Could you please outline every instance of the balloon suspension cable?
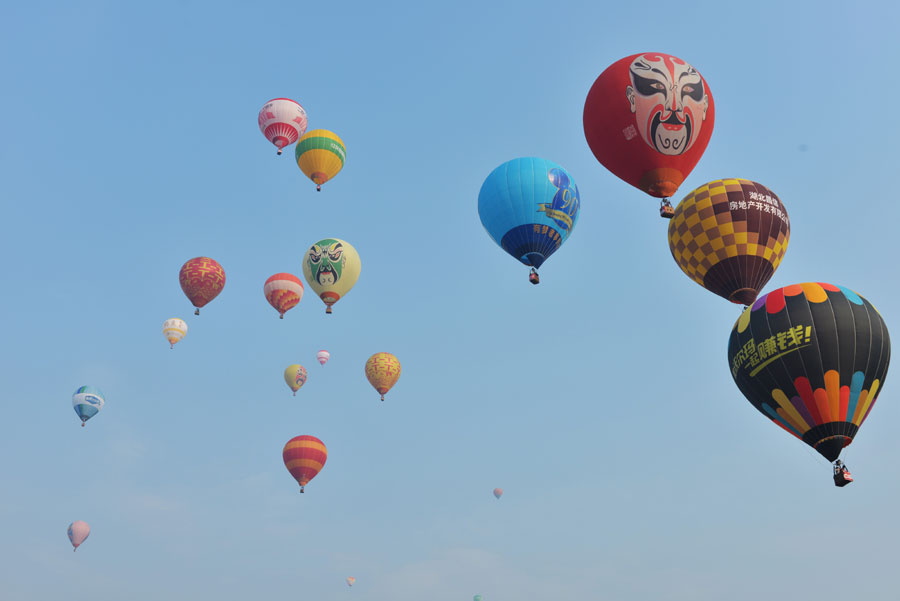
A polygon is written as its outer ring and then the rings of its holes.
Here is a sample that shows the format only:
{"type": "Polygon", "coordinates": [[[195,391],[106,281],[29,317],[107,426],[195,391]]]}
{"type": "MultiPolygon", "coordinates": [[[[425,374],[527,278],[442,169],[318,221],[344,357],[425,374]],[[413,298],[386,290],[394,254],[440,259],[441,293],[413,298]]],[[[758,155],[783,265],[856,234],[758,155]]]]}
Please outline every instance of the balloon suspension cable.
{"type": "Polygon", "coordinates": [[[293,394],[293,396],[296,396],[296,391],[294,391],[293,394]]]}
{"type": "Polygon", "coordinates": [[[194,316],[195,315],[199,315],[200,313],[199,308],[195,308],[194,316]]]}
{"type": "Polygon", "coordinates": [[[329,304],[326,309],[326,314],[332,314],[332,308],[329,304]]]}
{"type": "Polygon", "coordinates": [[[305,493],[304,486],[301,486],[300,494],[305,493]]]}
{"type": "Polygon", "coordinates": [[[174,349],[174,344],[170,343],[170,349],[174,349]]]}
{"type": "Polygon", "coordinates": [[[383,402],[385,399],[384,400],[384,395],[381,395],[381,399],[379,399],[383,402]]]}

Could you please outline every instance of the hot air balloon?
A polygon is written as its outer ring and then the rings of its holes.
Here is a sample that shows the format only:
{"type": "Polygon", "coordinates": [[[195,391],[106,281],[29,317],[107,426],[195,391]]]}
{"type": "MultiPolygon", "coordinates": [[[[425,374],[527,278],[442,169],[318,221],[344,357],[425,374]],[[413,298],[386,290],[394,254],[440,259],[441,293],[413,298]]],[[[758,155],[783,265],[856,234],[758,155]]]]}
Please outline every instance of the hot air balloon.
{"type": "Polygon", "coordinates": [[[330,357],[330,353],[326,350],[320,350],[317,354],[317,359],[320,365],[324,365],[328,361],[330,357]]]}
{"type": "Polygon", "coordinates": [[[332,305],[349,292],[359,277],[361,266],[359,255],[353,247],[344,240],[328,238],[317,242],[310,247],[303,259],[303,271],[306,281],[326,305],[326,314],[332,314],[332,305]]]}
{"type": "Polygon", "coordinates": [[[301,489],[303,494],[305,485],[315,477],[325,464],[327,457],[327,450],[322,441],[311,435],[301,435],[293,438],[285,444],[283,451],[283,460],[287,469],[299,484],[301,489]]]}
{"type": "Polygon", "coordinates": [[[482,595],[478,594],[473,597],[473,601],[482,601],[482,595]]]}
{"type": "Polygon", "coordinates": [[[77,520],[70,524],[67,530],[68,537],[73,547],[73,552],[87,539],[90,533],[90,527],[85,521],[77,520]]]}
{"type": "Polygon", "coordinates": [[[103,394],[98,388],[91,386],[81,386],[75,391],[72,401],[73,407],[76,413],[82,422],[82,427],[84,427],[85,423],[103,408],[105,401],[103,394]]]}
{"type": "Polygon", "coordinates": [[[401,367],[399,360],[392,354],[385,352],[379,352],[371,356],[367,361],[365,367],[366,376],[371,385],[378,391],[381,396],[381,400],[384,401],[384,396],[390,390],[400,377],[401,367]]]}
{"type": "Polygon", "coordinates": [[[170,348],[174,348],[174,344],[180,341],[187,333],[187,325],[183,320],[176,318],[172,318],[165,321],[163,327],[163,333],[170,343],[170,348]]]}
{"type": "Polygon", "coordinates": [[[566,240],[577,222],[580,206],[580,193],[571,175],[556,163],[540,158],[520,158],[503,163],[487,177],[480,190],[478,200],[478,211],[482,224],[494,241],[517,260],[527,266],[531,266],[530,281],[535,284],[540,282],[536,271],[566,240]]]}
{"type": "Polygon", "coordinates": [[[664,199],[659,214],[671,218],[671,206],[666,199],[672,196],[697,163],[706,148],[713,130],[715,112],[713,99],[707,83],[692,65],[679,58],[667,54],[650,52],[636,54],[623,58],[609,66],[595,81],[586,98],[583,116],[584,131],[588,144],[598,161],[619,178],[652,196],[664,199]]]}
{"type": "Polygon", "coordinates": [[[267,300],[279,313],[282,320],[284,313],[296,306],[302,298],[304,289],[302,282],[298,277],[288,273],[278,273],[268,278],[264,285],[264,293],[267,300]]]}
{"type": "Polygon", "coordinates": [[[346,581],[348,585],[348,586],[352,587],[356,580],[356,578],[354,577],[347,577],[346,581]]]}
{"type": "Polygon", "coordinates": [[[836,462],[843,448],[851,443],[860,427],[869,414],[883,385],[890,358],[890,344],[888,332],[882,317],[866,299],[849,289],[825,283],[803,283],[775,290],[761,297],[741,314],[731,333],[728,345],[728,359],[731,372],[737,386],[754,407],[782,428],[812,447],[831,462],[836,462]]]}
{"type": "Polygon", "coordinates": [[[342,141],[337,135],[330,131],[322,129],[315,129],[302,136],[295,147],[295,156],[298,165],[305,175],[315,183],[317,191],[321,191],[321,186],[339,173],[344,165],[346,154],[346,150],[342,141]]]}
{"type": "Polygon", "coordinates": [[[206,257],[196,257],[186,262],[181,268],[179,276],[180,284],[182,289],[195,308],[195,315],[199,315],[199,309],[215,298],[223,290],[225,283],[225,272],[221,265],[213,259],[206,257]]]}
{"type": "Polygon", "coordinates": [[[494,496],[499,500],[503,493],[503,490],[500,488],[495,488],[493,491],[494,496]]]}
{"type": "Polygon", "coordinates": [[[277,154],[281,156],[283,148],[295,142],[307,131],[307,113],[299,103],[287,98],[277,98],[269,101],[263,106],[258,115],[258,123],[260,130],[269,141],[277,147],[277,154]]]}
{"type": "Polygon", "coordinates": [[[678,206],[668,228],[669,246],[673,257],[685,274],[708,290],[734,303],[748,305],[752,303],[779,265],[786,251],[790,236],[790,225],[786,210],[778,197],[768,187],[745,179],[722,179],[707,183],[688,194],[678,206]]]}
{"type": "Polygon", "coordinates": [[[292,391],[294,396],[296,396],[296,392],[304,385],[307,379],[307,373],[304,367],[298,364],[294,364],[287,367],[284,372],[284,377],[285,381],[292,391]]]}

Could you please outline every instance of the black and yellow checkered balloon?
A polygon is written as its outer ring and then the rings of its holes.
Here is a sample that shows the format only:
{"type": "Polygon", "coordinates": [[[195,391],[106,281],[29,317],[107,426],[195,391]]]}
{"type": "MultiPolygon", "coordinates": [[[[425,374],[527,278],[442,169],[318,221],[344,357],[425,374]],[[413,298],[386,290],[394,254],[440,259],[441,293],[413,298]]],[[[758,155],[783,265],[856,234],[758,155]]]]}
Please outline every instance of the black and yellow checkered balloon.
{"type": "Polygon", "coordinates": [[[680,202],[669,225],[668,236],[670,249],[676,262],[689,277],[712,292],[737,304],[750,305],[772,275],[784,256],[790,236],[790,227],[787,213],[779,198],[768,187],[745,179],[723,179],[709,182],[691,192],[680,202]]]}

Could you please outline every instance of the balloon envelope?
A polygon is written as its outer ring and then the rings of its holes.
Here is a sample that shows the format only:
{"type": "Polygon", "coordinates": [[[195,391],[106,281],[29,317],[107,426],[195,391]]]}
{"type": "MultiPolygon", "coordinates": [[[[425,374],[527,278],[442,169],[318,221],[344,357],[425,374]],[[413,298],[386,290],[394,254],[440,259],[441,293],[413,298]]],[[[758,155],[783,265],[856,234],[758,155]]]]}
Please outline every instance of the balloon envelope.
{"type": "Polygon", "coordinates": [[[333,304],[345,296],[357,281],[361,270],[361,264],[359,256],[354,247],[347,242],[336,238],[326,238],[317,242],[310,247],[303,259],[303,273],[308,284],[322,300],[326,306],[326,313],[331,313],[333,304]]]}
{"type": "Polygon", "coordinates": [[[277,310],[282,318],[286,312],[296,306],[302,298],[304,290],[303,284],[298,277],[288,273],[278,273],[268,278],[264,285],[264,294],[269,303],[277,310]]]}
{"type": "Polygon", "coordinates": [[[346,156],[346,149],[341,139],[335,133],[322,129],[317,129],[309,132],[300,139],[295,148],[295,156],[298,166],[305,175],[317,185],[317,189],[321,189],[321,185],[333,178],[340,172],[344,164],[346,156]]]}
{"type": "Polygon", "coordinates": [[[815,449],[830,461],[835,461],[843,448],[851,443],[859,428],[870,412],[883,385],[890,358],[890,340],[883,318],[866,299],[846,288],[825,283],[803,283],[776,290],[760,298],[743,312],[732,330],[728,345],[728,360],[735,383],[754,407],[778,425],[815,449]]]}
{"type": "Polygon", "coordinates": [[[185,336],[187,332],[187,325],[183,320],[176,318],[172,318],[165,321],[163,325],[163,331],[164,335],[170,343],[170,349],[185,336]]]}
{"type": "Polygon", "coordinates": [[[295,394],[305,383],[307,379],[307,372],[303,366],[298,364],[292,364],[285,369],[284,374],[284,379],[287,384],[295,394]]]}
{"type": "Polygon", "coordinates": [[[367,361],[365,367],[366,376],[371,385],[380,393],[382,402],[384,400],[384,396],[399,379],[401,371],[401,366],[399,360],[392,354],[385,352],[379,352],[371,356],[367,361]]]}
{"type": "Polygon", "coordinates": [[[686,275],[708,290],[734,303],[748,305],[752,303],[778,267],[786,251],[790,236],[790,225],[786,210],[778,197],[768,187],[745,179],[723,179],[709,182],[691,192],[679,204],[669,224],[668,237],[670,250],[675,261],[686,275]]]}
{"type": "Polygon", "coordinates": [[[700,159],[709,141],[713,129],[715,113],[713,99],[707,83],[692,65],[679,58],[667,54],[648,52],[628,56],[612,64],[596,79],[586,98],[583,115],[583,123],[586,140],[597,160],[619,178],[655,197],[671,197],[700,159]]]}
{"type": "Polygon", "coordinates": [[[277,98],[269,101],[260,109],[258,116],[258,124],[261,132],[278,150],[277,154],[281,154],[284,147],[294,143],[306,132],[308,119],[305,109],[298,102],[285,98],[277,98]]]}
{"type": "Polygon", "coordinates": [[[77,389],[73,395],[72,403],[75,411],[78,416],[82,421],[82,425],[100,411],[106,402],[103,394],[100,389],[92,386],[82,386],[77,389]]]}
{"type": "Polygon", "coordinates": [[[84,521],[77,520],[70,524],[67,530],[68,537],[73,547],[73,551],[79,547],[88,537],[90,533],[90,526],[84,521]]]}
{"type": "Polygon", "coordinates": [[[182,267],[179,274],[179,279],[182,290],[197,310],[194,314],[199,314],[199,309],[215,298],[223,290],[225,283],[225,272],[221,265],[213,259],[206,257],[196,257],[186,262],[182,267]]]}
{"type": "Polygon", "coordinates": [[[330,353],[326,350],[321,350],[317,352],[317,359],[320,365],[324,365],[330,358],[330,353]]]}
{"type": "Polygon", "coordinates": [[[293,438],[285,444],[283,451],[283,460],[287,469],[301,487],[303,493],[305,485],[317,475],[324,465],[327,459],[327,450],[322,441],[311,435],[302,435],[293,438]]]}
{"type": "Polygon", "coordinates": [[[504,491],[500,488],[495,488],[493,491],[494,496],[498,499],[502,496],[503,492],[504,491]]]}
{"type": "Polygon", "coordinates": [[[580,208],[580,194],[572,177],[565,169],[553,162],[539,158],[518,158],[500,165],[487,178],[479,191],[478,210],[481,221],[491,238],[509,254],[525,265],[539,268],[560,246],[568,237],[577,222],[580,208]]]}
{"type": "Polygon", "coordinates": [[[346,580],[347,584],[352,587],[353,584],[355,583],[356,579],[355,577],[348,577],[346,580]]]}

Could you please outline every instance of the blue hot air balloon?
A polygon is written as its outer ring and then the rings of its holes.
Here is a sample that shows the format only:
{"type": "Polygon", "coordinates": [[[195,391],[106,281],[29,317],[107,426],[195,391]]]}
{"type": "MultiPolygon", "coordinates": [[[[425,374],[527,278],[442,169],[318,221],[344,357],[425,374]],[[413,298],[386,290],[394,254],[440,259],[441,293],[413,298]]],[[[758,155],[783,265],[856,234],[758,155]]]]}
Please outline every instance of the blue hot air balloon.
{"type": "Polygon", "coordinates": [[[482,223],[489,234],[504,250],[525,265],[532,267],[530,281],[536,285],[539,281],[536,270],[554,253],[569,236],[577,221],[580,208],[580,193],[571,175],[559,165],[544,159],[531,157],[511,160],[499,166],[487,178],[479,191],[478,210],[482,223]]]}
{"type": "Polygon", "coordinates": [[[85,422],[98,413],[103,407],[105,400],[103,394],[98,388],[91,386],[82,386],[77,389],[73,396],[73,407],[76,413],[82,422],[83,427],[85,422]]]}

